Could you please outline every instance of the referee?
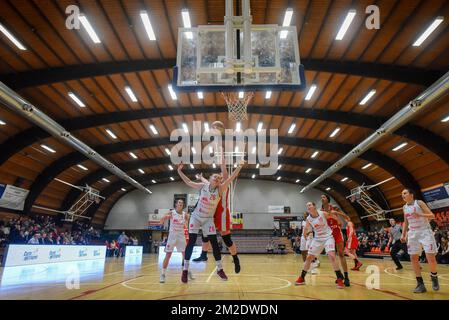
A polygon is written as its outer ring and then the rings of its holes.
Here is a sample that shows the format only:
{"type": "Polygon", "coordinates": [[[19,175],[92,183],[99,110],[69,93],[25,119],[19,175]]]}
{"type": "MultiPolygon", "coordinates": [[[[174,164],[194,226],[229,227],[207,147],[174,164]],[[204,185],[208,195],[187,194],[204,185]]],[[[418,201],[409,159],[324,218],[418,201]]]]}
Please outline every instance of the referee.
{"type": "Polygon", "coordinates": [[[402,233],[402,227],[398,224],[396,224],[396,222],[392,217],[389,221],[391,226],[389,240],[388,245],[390,249],[390,254],[392,259],[396,265],[396,270],[400,270],[404,268],[403,267],[397,255],[400,250],[405,248],[402,242],[400,241],[402,233]]]}

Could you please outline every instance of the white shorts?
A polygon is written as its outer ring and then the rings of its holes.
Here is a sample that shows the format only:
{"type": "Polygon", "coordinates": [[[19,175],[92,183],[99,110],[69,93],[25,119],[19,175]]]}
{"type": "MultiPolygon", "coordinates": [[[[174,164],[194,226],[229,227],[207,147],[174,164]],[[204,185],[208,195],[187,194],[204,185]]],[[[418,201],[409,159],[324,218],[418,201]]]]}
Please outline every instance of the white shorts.
{"type": "Polygon", "coordinates": [[[184,234],[176,234],[170,233],[168,239],[167,238],[167,243],[165,247],[165,251],[166,253],[173,252],[173,251],[176,246],[177,251],[180,252],[184,252],[186,247],[186,238],[184,234]]]}
{"type": "Polygon", "coordinates": [[[316,256],[320,255],[324,248],[327,254],[328,253],[332,251],[335,251],[335,241],[332,235],[330,237],[326,238],[313,238],[312,242],[309,248],[308,253],[310,255],[316,256]]]}
{"type": "Polygon", "coordinates": [[[426,253],[436,253],[437,248],[435,239],[433,233],[430,229],[425,229],[421,230],[417,230],[409,231],[408,235],[407,246],[409,254],[421,254],[423,248],[426,253]]]}
{"type": "Polygon", "coordinates": [[[206,218],[202,218],[195,215],[192,215],[189,222],[189,233],[198,234],[200,229],[202,230],[203,236],[216,235],[216,229],[214,223],[214,218],[212,217],[206,218]]]}
{"type": "Polygon", "coordinates": [[[313,238],[314,237],[309,237],[306,239],[303,237],[301,237],[300,247],[300,251],[308,251],[312,242],[313,238]]]}

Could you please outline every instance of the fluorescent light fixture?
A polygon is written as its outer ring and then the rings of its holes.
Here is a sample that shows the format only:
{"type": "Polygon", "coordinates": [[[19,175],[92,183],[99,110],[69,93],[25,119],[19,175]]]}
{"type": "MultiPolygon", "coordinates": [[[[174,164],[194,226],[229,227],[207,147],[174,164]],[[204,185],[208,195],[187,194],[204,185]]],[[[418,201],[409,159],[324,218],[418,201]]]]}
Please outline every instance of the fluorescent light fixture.
{"type": "Polygon", "coordinates": [[[171,84],[169,84],[168,87],[169,92],[172,99],[173,100],[177,100],[177,96],[174,90],[173,89],[171,84]]]}
{"type": "Polygon", "coordinates": [[[26,49],[20,41],[16,38],[7,30],[5,26],[3,26],[0,22],[0,31],[17,47],[21,50],[26,50],[26,49]]]}
{"type": "Polygon", "coordinates": [[[108,133],[108,135],[114,139],[117,139],[117,136],[109,129],[104,130],[108,133]]]}
{"type": "Polygon", "coordinates": [[[283,22],[282,26],[290,26],[290,25],[292,18],[293,14],[293,10],[292,8],[288,8],[285,13],[283,22]]]}
{"type": "Polygon", "coordinates": [[[238,153],[239,152],[239,148],[237,145],[235,148],[235,152],[238,153]]]}
{"type": "Polygon", "coordinates": [[[283,152],[283,148],[282,147],[279,149],[277,154],[279,155],[283,152]]]}
{"type": "Polygon", "coordinates": [[[241,99],[245,98],[244,97],[244,92],[242,91],[241,90],[238,94],[238,98],[241,99]]]}
{"type": "Polygon", "coordinates": [[[404,142],[392,149],[392,151],[397,151],[401,149],[407,145],[409,143],[405,142],[404,142]]]}
{"type": "Polygon", "coordinates": [[[341,27],[340,28],[338,33],[336,37],[336,40],[342,40],[344,37],[356,14],[356,10],[353,10],[353,9],[348,12],[346,17],[341,27]]]}
{"type": "Polygon", "coordinates": [[[190,168],[193,169],[194,169],[194,165],[192,164],[190,164],[190,168]]]}
{"type": "Polygon", "coordinates": [[[295,129],[296,128],[296,124],[294,123],[292,123],[288,131],[288,134],[294,133],[293,132],[295,129]]]}
{"type": "Polygon", "coordinates": [[[106,179],[107,178],[102,178],[102,181],[109,183],[110,183],[110,180],[106,179]]]}
{"type": "Polygon", "coordinates": [[[0,121],[0,125],[6,125],[6,122],[5,122],[1,120],[0,121]]]}
{"type": "Polygon", "coordinates": [[[189,133],[188,127],[185,122],[184,124],[183,122],[182,126],[185,132],[185,133],[189,133]]]}
{"type": "Polygon", "coordinates": [[[260,165],[259,162],[256,166],[257,170],[260,166],[260,165]]]}
{"type": "Polygon", "coordinates": [[[261,122],[260,121],[257,128],[257,132],[260,132],[261,131],[263,127],[263,123],[261,122]]]}
{"type": "Polygon", "coordinates": [[[236,124],[236,130],[234,131],[239,132],[241,131],[241,124],[242,123],[238,122],[236,124]]]}
{"type": "Polygon", "coordinates": [[[141,11],[140,14],[141,19],[144,25],[146,32],[148,36],[151,41],[155,41],[156,39],[153,28],[152,27],[151,22],[148,15],[147,11],[141,11]]]}
{"type": "Polygon", "coordinates": [[[363,99],[360,103],[360,105],[364,105],[375,95],[376,91],[376,89],[375,91],[374,89],[370,91],[363,99]]]}
{"type": "Polygon", "coordinates": [[[150,127],[150,130],[154,133],[152,134],[158,135],[158,132],[154,125],[151,124],[149,127],[150,127]]]}
{"type": "Polygon", "coordinates": [[[55,150],[51,148],[46,145],[42,144],[41,147],[46,150],[52,153],[56,153],[56,152],[55,150]]]}
{"type": "Polygon", "coordinates": [[[144,189],[148,192],[146,193],[152,194],[152,193],[149,189],[146,188],[144,189]]]}
{"type": "Polygon", "coordinates": [[[209,125],[206,121],[204,124],[204,128],[205,132],[209,132],[210,128],[209,130],[209,125]]]}
{"type": "Polygon", "coordinates": [[[209,146],[209,153],[213,153],[213,149],[212,146],[209,146]]]}
{"type": "Polygon", "coordinates": [[[252,150],[252,154],[255,154],[256,153],[257,147],[255,146],[253,146],[252,150]]]}
{"type": "Polygon", "coordinates": [[[304,172],[309,173],[312,171],[312,168],[309,168],[304,172]]]}
{"type": "Polygon", "coordinates": [[[327,190],[325,191],[330,191],[332,189],[329,187],[325,189],[327,190]]]}
{"type": "Polygon", "coordinates": [[[270,99],[272,94],[272,91],[267,91],[265,97],[265,99],[270,99]]]}
{"type": "Polygon", "coordinates": [[[337,128],[333,130],[329,137],[333,138],[334,137],[338,134],[341,129],[342,128],[338,127],[337,128]]]}
{"type": "Polygon", "coordinates": [[[342,180],[341,178],[341,182],[344,182],[348,180],[347,176],[346,178],[345,176],[342,180]]]}
{"type": "Polygon", "coordinates": [[[154,179],[150,181],[153,182],[151,183],[156,184],[156,181],[154,179]]]}
{"type": "Polygon", "coordinates": [[[167,155],[171,155],[171,153],[169,149],[167,148],[165,148],[165,153],[166,151],[167,155]]]}
{"type": "Polygon", "coordinates": [[[85,166],[78,164],[77,166],[81,169],[85,171],[88,171],[88,167],[87,169],[85,166]]]}
{"type": "Polygon", "coordinates": [[[137,170],[142,174],[146,173],[143,171],[145,170],[140,169],[137,170]]]}
{"type": "Polygon", "coordinates": [[[203,92],[199,91],[201,92],[197,92],[198,99],[202,99],[200,100],[204,99],[204,97],[203,92]]]}
{"type": "Polygon", "coordinates": [[[440,121],[444,123],[449,121],[449,116],[446,117],[440,121]]]}
{"type": "Polygon", "coordinates": [[[300,181],[300,179],[298,179],[294,182],[297,183],[301,182],[300,181]]]}
{"type": "Polygon", "coordinates": [[[371,163],[369,163],[365,165],[362,167],[362,170],[364,170],[368,168],[373,164],[371,163]]]}
{"type": "MultiPolygon", "coordinates": [[[[190,19],[189,12],[187,9],[183,9],[182,12],[182,16],[184,27],[185,28],[191,28],[191,23],[190,19]]],[[[189,39],[193,39],[193,33],[191,32],[186,32],[186,38],[189,39]]]]}
{"type": "Polygon", "coordinates": [[[94,43],[99,44],[97,43],[101,43],[100,39],[98,37],[93,28],[86,17],[87,16],[81,15],[80,14],[79,19],[83,26],[86,30],[88,34],[94,43]]]}
{"type": "Polygon", "coordinates": [[[196,149],[193,147],[191,147],[191,150],[193,154],[196,154],[196,149]]]}
{"type": "Polygon", "coordinates": [[[252,176],[252,179],[254,179],[256,175],[254,173],[252,176]]]}
{"type": "Polygon", "coordinates": [[[214,162],[212,165],[214,169],[216,168],[216,164],[214,162]]]}
{"type": "Polygon", "coordinates": [[[70,92],[68,92],[69,97],[73,100],[74,100],[76,104],[80,107],[86,107],[86,106],[74,93],[70,92]]]}
{"type": "Polygon", "coordinates": [[[282,177],[280,175],[277,179],[277,181],[281,180],[282,177]]]}
{"type": "Polygon", "coordinates": [[[282,164],[280,164],[277,168],[277,170],[280,170],[282,168],[282,164]]]}
{"type": "Polygon", "coordinates": [[[440,16],[436,18],[432,23],[425,31],[416,41],[413,45],[413,46],[417,47],[421,45],[430,35],[444,20],[444,17],[440,16]]]}
{"type": "Polygon", "coordinates": [[[172,177],[169,178],[171,179],[169,180],[174,181],[174,178],[172,177]]]}
{"type": "Polygon", "coordinates": [[[129,152],[129,154],[132,158],[137,159],[138,158],[133,152],[129,152]]]}
{"type": "Polygon", "coordinates": [[[303,187],[300,192],[301,193],[303,193],[305,191],[305,187],[303,187]]]}
{"type": "Polygon", "coordinates": [[[137,102],[138,101],[135,95],[132,90],[129,86],[127,86],[125,87],[125,91],[126,91],[130,98],[133,102],[137,102]]]}
{"type": "Polygon", "coordinates": [[[171,170],[173,170],[173,167],[170,165],[168,165],[168,168],[171,170]]]}
{"type": "Polygon", "coordinates": [[[311,86],[305,98],[306,101],[312,100],[311,99],[317,88],[317,86],[315,85],[311,85],[311,86]]]}
{"type": "Polygon", "coordinates": [[[315,158],[319,153],[319,151],[315,151],[311,156],[311,158],[315,158]]]}
{"type": "Polygon", "coordinates": [[[122,191],[125,192],[126,192],[126,189],[125,188],[121,188],[122,191]]]}

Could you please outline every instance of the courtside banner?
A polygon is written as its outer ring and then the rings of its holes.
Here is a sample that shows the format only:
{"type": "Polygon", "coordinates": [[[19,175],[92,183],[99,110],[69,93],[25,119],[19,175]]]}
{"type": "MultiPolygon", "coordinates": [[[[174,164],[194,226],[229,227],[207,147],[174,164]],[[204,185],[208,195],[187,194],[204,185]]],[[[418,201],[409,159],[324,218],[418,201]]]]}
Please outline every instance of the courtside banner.
{"type": "Polygon", "coordinates": [[[127,247],[126,245],[125,258],[130,257],[141,257],[143,253],[143,246],[134,246],[128,245],[127,247]]]}
{"type": "Polygon", "coordinates": [[[93,246],[71,245],[30,245],[12,244],[7,246],[3,267],[28,265],[74,261],[101,259],[105,259],[106,253],[106,246],[93,246]]]}
{"type": "Polygon", "coordinates": [[[29,192],[29,190],[24,189],[20,188],[10,185],[0,184],[0,207],[6,208],[14,210],[23,210],[25,200],[29,192]]]}
{"type": "Polygon", "coordinates": [[[425,201],[431,210],[432,209],[436,209],[445,207],[449,207],[449,182],[442,184],[426,189],[422,190],[422,193],[425,201]]]}

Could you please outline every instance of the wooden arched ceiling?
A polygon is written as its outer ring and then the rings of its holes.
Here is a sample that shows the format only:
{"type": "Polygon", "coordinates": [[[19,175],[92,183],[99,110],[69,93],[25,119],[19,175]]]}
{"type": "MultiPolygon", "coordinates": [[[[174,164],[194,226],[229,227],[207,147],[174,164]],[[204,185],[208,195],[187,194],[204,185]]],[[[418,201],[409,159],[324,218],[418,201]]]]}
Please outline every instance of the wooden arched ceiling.
{"type": "MultiPolygon", "coordinates": [[[[72,1],[3,0],[0,21],[24,43],[28,50],[20,51],[4,37],[0,36],[0,79],[125,171],[151,185],[151,181],[168,182],[167,164],[169,159],[164,150],[169,145],[168,138],[172,130],[195,120],[212,122],[219,119],[229,127],[236,125],[227,119],[224,103],[219,94],[205,94],[203,101],[194,94],[178,94],[177,102],[171,99],[167,89],[176,55],[177,30],[182,24],[180,11],[188,7],[193,25],[223,24],[224,0],[81,0],[77,2],[101,38],[102,44],[94,44],[83,30],[69,30],[65,28],[65,9],[72,1]],[[148,10],[158,41],[149,42],[138,14],[143,9],[148,10]],[[85,108],[78,107],[66,94],[73,91],[86,104],[85,108]],[[137,103],[132,102],[123,90],[126,85],[131,86],[138,99],[137,103]],[[148,128],[151,123],[160,131],[156,137],[148,128]],[[115,140],[106,134],[105,129],[110,129],[119,137],[115,140]],[[134,152],[139,159],[132,159],[128,152],[134,152]],[[138,171],[139,167],[146,172],[143,176],[138,171]]],[[[310,181],[368,135],[384,121],[449,69],[449,2],[442,0],[381,0],[377,1],[317,0],[261,0],[251,2],[253,23],[281,24],[285,8],[292,7],[294,11],[293,22],[298,28],[301,57],[306,68],[307,84],[316,84],[318,89],[310,101],[305,100],[305,92],[289,92],[275,93],[267,101],[262,93],[256,94],[249,109],[249,120],[241,124],[243,128],[256,128],[261,121],[265,128],[278,128],[284,150],[280,160],[283,166],[279,173],[285,182],[310,181]],[[381,13],[381,29],[368,31],[364,25],[365,7],[371,4],[379,5],[381,13]],[[352,8],[359,13],[343,41],[334,41],[335,34],[347,11],[352,8]],[[412,47],[412,43],[437,16],[445,17],[444,22],[421,47],[412,47]],[[376,95],[365,107],[358,104],[370,89],[376,89],[376,95]],[[339,126],[341,130],[336,137],[330,139],[329,134],[339,126]],[[287,134],[291,123],[297,124],[294,134],[287,134]],[[314,151],[320,152],[316,159],[310,159],[314,151]],[[312,174],[305,174],[306,168],[313,168],[312,174]]],[[[89,182],[109,197],[93,210],[94,222],[102,224],[125,184],[103,171],[96,165],[2,106],[0,110],[0,119],[7,124],[0,127],[0,181],[31,189],[27,207],[36,204],[57,209],[67,207],[76,196],[73,190],[53,180],[55,176],[71,183],[89,182]],[[41,148],[42,143],[58,151],[54,155],[41,148]],[[86,172],[76,167],[79,162],[90,169],[86,172]],[[111,183],[101,181],[106,176],[111,183]]],[[[440,121],[449,114],[448,96],[434,104],[430,111],[405,126],[326,182],[333,184],[330,192],[352,216],[361,213],[345,199],[350,189],[361,183],[376,183],[392,176],[397,178],[380,186],[374,195],[387,206],[393,209],[401,204],[399,193],[404,185],[422,189],[449,180],[448,124],[440,121]],[[396,153],[391,149],[402,142],[409,142],[406,147],[396,153]],[[368,163],[374,163],[368,169],[361,168],[368,163]]],[[[254,168],[249,166],[241,176],[251,178],[254,168]]],[[[206,166],[196,166],[196,170],[209,171],[206,166]]],[[[322,185],[323,192],[331,185],[322,185]]]]}

